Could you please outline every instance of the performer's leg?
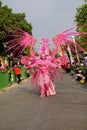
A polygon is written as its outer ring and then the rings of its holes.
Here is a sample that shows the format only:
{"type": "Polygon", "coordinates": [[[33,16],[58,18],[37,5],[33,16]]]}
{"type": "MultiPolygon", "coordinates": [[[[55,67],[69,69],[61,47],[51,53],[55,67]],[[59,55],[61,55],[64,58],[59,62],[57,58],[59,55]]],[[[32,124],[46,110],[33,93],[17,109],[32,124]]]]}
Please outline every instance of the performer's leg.
{"type": "Polygon", "coordinates": [[[41,93],[40,97],[45,97],[45,86],[42,86],[40,87],[41,93]]]}
{"type": "Polygon", "coordinates": [[[20,80],[21,75],[19,75],[21,74],[17,75],[18,81],[18,85],[21,81],[21,78],[20,80]]]}
{"type": "Polygon", "coordinates": [[[52,82],[53,81],[51,81],[49,86],[47,90],[47,96],[54,95],[56,95],[55,87],[52,82]]]}

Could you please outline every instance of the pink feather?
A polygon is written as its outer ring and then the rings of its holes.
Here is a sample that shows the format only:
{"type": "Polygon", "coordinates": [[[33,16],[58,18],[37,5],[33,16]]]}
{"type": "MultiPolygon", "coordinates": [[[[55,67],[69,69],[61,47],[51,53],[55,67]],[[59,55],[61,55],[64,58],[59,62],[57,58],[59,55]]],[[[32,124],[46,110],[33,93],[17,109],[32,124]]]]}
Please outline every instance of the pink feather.
{"type": "Polygon", "coordinates": [[[33,49],[33,47],[36,43],[36,39],[32,36],[23,30],[20,29],[20,30],[21,31],[16,34],[8,35],[14,37],[13,39],[8,41],[10,44],[9,46],[8,44],[8,48],[7,51],[9,51],[13,49],[15,49],[11,52],[14,54],[12,55],[17,54],[17,56],[20,56],[23,52],[27,46],[32,47],[33,49]]]}

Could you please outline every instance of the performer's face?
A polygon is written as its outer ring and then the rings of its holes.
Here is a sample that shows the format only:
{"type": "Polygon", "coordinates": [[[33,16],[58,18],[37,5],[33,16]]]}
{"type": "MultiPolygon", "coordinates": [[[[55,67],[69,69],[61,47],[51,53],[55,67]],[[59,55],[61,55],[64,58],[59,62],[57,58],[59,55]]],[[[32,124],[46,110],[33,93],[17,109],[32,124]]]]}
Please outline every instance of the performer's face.
{"type": "Polygon", "coordinates": [[[41,59],[44,60],[46,59],[46,56],[41,56],[41,59]]]}

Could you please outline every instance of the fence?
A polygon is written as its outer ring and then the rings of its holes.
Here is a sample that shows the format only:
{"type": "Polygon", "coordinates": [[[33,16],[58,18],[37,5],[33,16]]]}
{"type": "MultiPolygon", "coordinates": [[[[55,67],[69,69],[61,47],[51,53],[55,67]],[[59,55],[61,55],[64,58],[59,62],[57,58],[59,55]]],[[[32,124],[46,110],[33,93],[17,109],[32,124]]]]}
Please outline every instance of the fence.
{"type": "MultiPolygon", "coordinates": [[[[1,89],[8,86],[9,85],[9,81],[10,75],[8,72],[8,70],[2,70],[4,71],[0,71],[0,89],[1,89]]],[[[25,68],[21,68],[21,78],[23,79],[27,78],[26,71],[26,69],[25,68]]],[[[13,83],[17,82],[16,81],[16,76],[13,70],[11,70],[12,82],[13,83]]]]}

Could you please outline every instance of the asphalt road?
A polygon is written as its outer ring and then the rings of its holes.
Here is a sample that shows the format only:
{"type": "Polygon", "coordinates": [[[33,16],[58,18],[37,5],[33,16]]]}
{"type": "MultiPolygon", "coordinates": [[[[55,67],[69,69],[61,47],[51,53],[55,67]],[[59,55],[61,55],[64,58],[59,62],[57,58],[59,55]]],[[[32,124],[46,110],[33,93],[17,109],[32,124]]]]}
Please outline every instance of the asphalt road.
{"type": "Polygon", "coordinates": [[[51,96],[43,98],[40,98],[39,93],[35,91],[34,90],[30,82],[30,79],[23,82],[19,85],[14,86],[16,87],[10,87],[12,88],[5,92],[0,94],[0,130],[87,130],[87,85],[82,85],[72,80],[72,76],[71,76],[68,74],[64,74],[63,78],[64,77],[62,82],[58,82],[57,80],[56,86],[56,90],[57,94],[55,96],[51,96]]]}

